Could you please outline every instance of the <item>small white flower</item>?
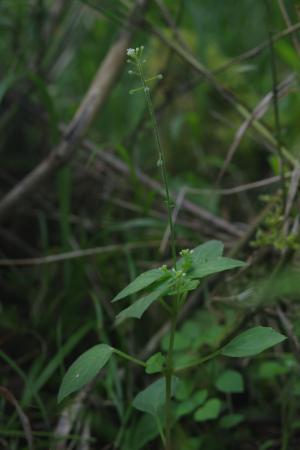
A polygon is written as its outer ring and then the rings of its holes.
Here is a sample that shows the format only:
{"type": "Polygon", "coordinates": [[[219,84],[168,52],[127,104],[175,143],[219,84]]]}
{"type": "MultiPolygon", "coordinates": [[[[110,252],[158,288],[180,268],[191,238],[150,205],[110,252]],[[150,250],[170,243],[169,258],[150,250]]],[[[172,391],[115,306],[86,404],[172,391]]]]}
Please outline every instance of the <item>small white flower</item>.
{"type": "Polygon", "coordinates": [[[136,53],[136,50],[132,48],[128,48],[130,49],[127,49],[127,55],[131,57],[134,57],[136,53]]]}
{"type": "Polygon", "coordinates": [[[192,253],[194,251],[187,249],[183,249],[180,251],[180,255],[182,256],[186,256],[192,253]]]}

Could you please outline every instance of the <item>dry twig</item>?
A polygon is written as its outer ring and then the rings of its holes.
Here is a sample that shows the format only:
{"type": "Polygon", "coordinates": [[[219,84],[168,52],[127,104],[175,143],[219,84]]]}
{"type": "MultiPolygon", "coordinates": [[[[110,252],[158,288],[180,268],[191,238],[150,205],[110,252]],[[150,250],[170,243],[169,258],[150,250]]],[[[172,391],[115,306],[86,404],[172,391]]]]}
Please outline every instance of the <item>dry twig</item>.
{"type": "MultiPolygon", "coordinates": [[[[130,29],[123,30],[116,41],[109,50],[96,75],[88,91],[83,99],[66,131],[60,144],[50,152],[49,156],[45,159],[30,173],[9,192],[5,195],[0,204],[0,221],[4,219],[12,210],[18,204],[71,158],[95,117],[99,113],[116,82],[117,78],[121,71],[126,57],[126,50],[129,46],[133,34],[134,26],[130,29]]],[[[137,0],[133,13],[128,21],[134,23],[136,18],[147,5],[147,0],[137,0]]]]}

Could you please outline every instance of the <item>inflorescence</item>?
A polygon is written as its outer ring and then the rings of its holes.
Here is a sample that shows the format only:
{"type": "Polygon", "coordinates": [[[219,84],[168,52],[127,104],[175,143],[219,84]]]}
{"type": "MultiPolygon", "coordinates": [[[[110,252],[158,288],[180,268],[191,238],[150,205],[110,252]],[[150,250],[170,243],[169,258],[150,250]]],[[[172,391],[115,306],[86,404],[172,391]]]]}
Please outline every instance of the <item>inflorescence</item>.
{"type": "MultiPolygon", "coordinates": [[[[132,64],[134,69],[135,70],[129,70],[128,73],[130,75],[136,76],[140,78],[144,78],[143,74],[142,65],[146,63],[146,60],[142,58],[143,53],[144,49],[144,45],[139,47],[127,49],[127,57],[128,55],[127,63],[132,64]]],[[[130,90],[129,93],[132,94],[141,91],[149,92],[149,88],[147,84],[151,81],[156,79],[161,80],[163,77],[162,73],[148,79],[144,79],[145,85],[135,89],[130,90]]]]}

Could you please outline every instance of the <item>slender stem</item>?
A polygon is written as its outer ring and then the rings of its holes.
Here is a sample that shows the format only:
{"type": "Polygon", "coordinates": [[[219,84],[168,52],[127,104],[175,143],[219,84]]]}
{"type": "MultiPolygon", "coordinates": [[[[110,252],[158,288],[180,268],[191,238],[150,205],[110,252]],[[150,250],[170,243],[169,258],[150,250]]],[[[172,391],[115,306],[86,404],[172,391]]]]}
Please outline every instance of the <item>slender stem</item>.
{"type": "Polygon", "coordinates": [[[163,307],[169,314],[172,314],[172,308],[161,298],[160,300],[159,298],[159,302],[163,307]]]}
{"type": "Polygon", "coordinates": [[[278,90],[276,60],[274,49],[273,34],[271,28],[270,10],[270,6],[268,0],[264,1],[267,13],[267,21],[269,42],[270,56],[271,73],[272,79],[273,103],[274,114],[275,130],[276,145],[278,157],[280,165],[280,171],[282,194],[282,204],[283,213],[285,212],[286,200],[287,197],[285,179],[285,167],[284,156],[282,151],[281,128],[279,109],[278,100],[278,90]]]}
{"type": "Polygon", "coordinates": [[[131,362],[140,366],[146,367],[146,363],[141,360],[134,357],[117,349],[113,348],[112,348],[114,353],[119,356],[131,362]]]}
{"type": "Polygon", "coordinates": [[[143,71],[142,64],[139,60],[137,65],[142,83],[147,106],[149,113],[152,127],[159,156],[158,163],[161,168],[163,181],[165,190],[167,207],[169,227],[170,227],[171,244],[173,263],[176,269],[176,254],[175,233],[174,226],[172,218],[172,203],[168,184],[168,180],[166,168],[165,157],[160,137],[157,123],[151,98],[149,86],[148,88],[143,71]]]}
{"type": "Polygon", "coordinates": [[[166,363],[165,375],[166,389],[165,419],[166,437],[166,450],[172,450],[171,436],[172,418],[171,393],[172,383],[172,377],[174,369],[173,364],[174,342],[176,328],[177,318],[177,312],[175,310],[171,320],[171,324],[169,345],[166,363]]]}
{"type": "MultiPolygon", "coordinates": [[[[169,189],[166,165],[165,156],[161,142],[160,136],[151,97],[150,90],[144,75],[141,60],[137,57],[136,62],[137,68],[140,76],[147,106],[149,113],[154,136],[158,153],[158,165],[161,169],[163,182],[165,191],[166,202],[167,206],[168,220],[170,231],[170,237],[172,256],[174,268],[176,269],[176,253],[175,232],[172,214],[172,201],[169,189]]],[[[166,395],[165,414],[165,421],[166,437],[160,432],[163,441],[165,446],[166,450],[172,450],[171,434],[172,420],[172,407],[171,403],[172,387],[172,378],[174,371],[173,359],[174,347],[174,341],[176,328],[180,294],[177,294],[175,302],[170,305],[171,321],[171,326],[168,352],[166,361],[165,376],[166,395]]]]}
{"type": "Polygon", "coordinates": [[[178,373],[185,370],[198,366],[207,361],[219,355],[220,353],[220,349],[211,354],[196,360],[186,365],[181,367],[175,368],[175,373],[178,373]]]}

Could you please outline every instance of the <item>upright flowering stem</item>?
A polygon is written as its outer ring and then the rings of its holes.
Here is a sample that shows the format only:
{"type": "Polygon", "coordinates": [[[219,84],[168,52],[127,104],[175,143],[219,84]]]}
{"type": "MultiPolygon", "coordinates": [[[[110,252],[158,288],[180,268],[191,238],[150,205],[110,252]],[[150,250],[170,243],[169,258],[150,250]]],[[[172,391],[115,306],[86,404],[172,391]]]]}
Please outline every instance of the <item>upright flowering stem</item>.
{"type": "MultiPolygon", "coordinates": [[[[128,49],[127,54],[129,58],[128,62],[132,63],[137,71],[129,71],[130,74],[139,76],[143,87],[132,90],[131,93],[143,90],[148,110],[150,116],[151,124],[158,153],[158,165],[161,169],[165,193],[167,207],[168,219],[170,231],[170,239],[173,263],[176,270],[176,249],[174,225],[172,215],[172,202],[169,189],[165,158],[154,110],[149,87],[148,82],[144,76],[142,55],[144,47],[133,49],[128,49]]],[[[170,336],[165,372],[166,394],[165,417],[166,440],[165,445],[166,450],[172,450],[171,430],[172,424],[172,417],[171,392],[172,378],[174,371],[173,359],[174,347],[174,342],[177,320],[179,299],[177,295],[176,301],[171,303],[171,315],[170,336]]],[[[162,78],[159,74],[156,78],[162,78]]]]}
{"type": "Polygon", "coordinates": [[[142,66],[139,62],[139,68],[141,79],[143,84],[145,97],[147,105],[151,120],[151,123],[157,147],[159,159],[158,160],[158,165],[161,169],[164,186],[166,197],[167,208],[171,242],[172,255],[174,267],[176,267],[176,251],[175,234],[174,225],[172,217],[172,203],[169,190],[167,173],[166,169],[165,158],[164,152],[162,147],[157,122],[156,120],[149,87],[146,84],[143,72],[142,66]]]}
{"type": "MultiPolygon", "coordinates": [[[[133,74],[137,74],[140,78],[142,83],[142,87],[151,121],[151,124],[158,153],[158,165],[161,169],[166,199],[168,219],[170,230],[170,235],[172,255],[174,267],[176,267],[176,254],[175,231],[172,216],[172,202],[169,189],[168,178],[166,169],[165,156],[161,141],[161,140],[155,115],[149,87],[143,71],[142,54],[144,47],[133,49],[128,49],[127,54],[132,59],[128,60],[136,65],[137,72],[129,71],[133,74]]],[[[163,77],[159,75],[151,79],[163,77]]],[[[141,89],[137,89],[132,91],[133,92],[141,89]]]]}

